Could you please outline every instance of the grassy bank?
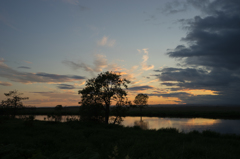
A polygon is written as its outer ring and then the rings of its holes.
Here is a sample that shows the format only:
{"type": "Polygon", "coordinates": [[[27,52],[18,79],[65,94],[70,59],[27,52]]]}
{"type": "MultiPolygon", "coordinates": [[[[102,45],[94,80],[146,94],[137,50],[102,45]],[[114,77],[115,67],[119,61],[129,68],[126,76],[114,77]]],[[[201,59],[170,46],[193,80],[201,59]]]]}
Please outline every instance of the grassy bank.
{"type": "Polygon", "coordinates": [[[193,132],[186,134],[180,133],[175,129],[147,130],[142,130],[137,127],[133,128],[125,128],[115,125],[107,125],[88,123],[70,122],[64,123],[37,121],[25,121],[18,119],[12,119],[10,120],[0,119],[0,158],[9,159],[39,158],[67,159],[73,158],[90,159],[88,158],[96,159],[125,158],[138,159],[142,158],[147,159],[174,159],[181,158],[188,159],[192,158],[197,159],[203,158],[214,159],[236,159],[240,157],[240,136],[230,135],[221,135],[215,132],[205,131],[201,133],[193,132]]]}
{"type": "MultiPolygon", "coordinates": [[[[140,112],[140,110],[136,108],[132,109],[130,109],[126,115],[129,116],[145,116],[166,117],[171,117],[190,118],[197,117],[208,118],[212,118],[217,119],[215,118],[224,119],[240,119],[240,107],[226,106],[173,106],[167,107],[169,106],[165,106],[163,107],[149,107],[140,112]]],[[[25,114],[30,115],[28,114],[37,115],[49,115],[53,114],[70,115],[78,115],[79,113],[79,107],[64,107],[60,112],[55,110],[54,108],[44,108],[26,109],[19,111],[18,114],[25,114]]],[[[115,114],[110,114],[113,115],[115,114]]]]}

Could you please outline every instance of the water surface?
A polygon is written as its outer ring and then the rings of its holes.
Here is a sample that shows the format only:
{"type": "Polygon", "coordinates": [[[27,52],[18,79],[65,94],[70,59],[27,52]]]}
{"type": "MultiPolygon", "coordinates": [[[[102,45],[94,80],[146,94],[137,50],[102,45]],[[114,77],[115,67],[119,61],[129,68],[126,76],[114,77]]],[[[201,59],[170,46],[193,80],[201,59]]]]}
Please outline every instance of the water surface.
{"type": "MultiPolygon", "coordinates": [[[[179,130],[181,132],[189,132],[195,130],[201,132],[205,130],[209,130],[224,134],[240,134],[240,120],[215,119],[197,118],[169,118],[149,117],[125,117],[120,125],[132,127],[135,126],[139,126],[144,129],[152,129],[171,128],[175,128],[179,130]]],[[[57,121],[65,122],[70,119],[79,119],[79,116],[75,115],[70,116],[66,116],[62,116],[57,118],[57,121]]],[[[53,121],[56,119],[50,118],[49,118],[45,115],[36,115],[35,120],[49,121],[53,121]]]]}
{"type": "Polygon", "coordinates": [[[141,125],[143,129],[152,129],[171,128],[175,128],[179,130],[181,132],[189,132],[195,130],[201,132],[205,130],[209,130],[224,134],[240,134],[240,120],[236,120],[218,119],[195,118],[169,118],[149,117],[142,117],[142,121],[140,117],[126,117],[122,123],[122,125],[127,126],[132,126],[137,125],[141,127],[141,125]]]}

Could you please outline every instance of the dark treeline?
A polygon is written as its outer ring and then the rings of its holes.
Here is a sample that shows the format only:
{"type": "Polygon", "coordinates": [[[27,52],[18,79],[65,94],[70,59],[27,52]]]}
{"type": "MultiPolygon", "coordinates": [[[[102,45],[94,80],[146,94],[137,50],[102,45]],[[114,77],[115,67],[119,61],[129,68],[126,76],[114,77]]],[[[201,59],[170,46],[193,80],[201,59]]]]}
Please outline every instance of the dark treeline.
{"type": "MultiPolygon", "coordinates": [[[[126,114],[126,116],[139,116],[170,117],[190,118],[199,117],[205,118],[222,119],[240,119],[240,107],[232,106],[179,106],[172,106],[170,107],[166,106],[152,107],[150,106],[141,111],[139,109],[131,108],[129,110],[126,114]]],[[[19,115],[58,115],[59,113],[62,115],[79,115],[79,108],[81,107],[77,106],[79,107],[63,107],[61,111],[59,112],[55,110],[55,107],[43,108],[25,108],[17,111],[18,116],[19,115]]],[[[114,112],[111,112],[110,115],[115,115],[114,112]]]]}

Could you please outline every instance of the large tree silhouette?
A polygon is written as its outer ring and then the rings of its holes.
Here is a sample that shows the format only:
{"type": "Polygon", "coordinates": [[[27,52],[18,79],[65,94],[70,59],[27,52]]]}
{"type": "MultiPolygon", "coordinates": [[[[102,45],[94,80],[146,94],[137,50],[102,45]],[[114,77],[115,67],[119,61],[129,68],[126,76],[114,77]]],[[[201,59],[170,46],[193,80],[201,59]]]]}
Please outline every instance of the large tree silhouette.
{"type": "Polygon", "coordinates": [[[87,80],[86,84],[84,89],[83,89],[78,92],[81,96],[81,102],[78,103],[85,107],[97,106],[98,110],[98,112],[102,109],[105,113],[105,122],[107,125],[109,120],[110,106],[112,101],[117,101],[126,99],[127,94],[125,90],[122,88],[127,88],[127,84],[131,83],[130,82],[129,80],[119,78],[122,75],[111,72],[107,71],[107,72],[100,73],[96,78],[94,78],[87,80]]]}

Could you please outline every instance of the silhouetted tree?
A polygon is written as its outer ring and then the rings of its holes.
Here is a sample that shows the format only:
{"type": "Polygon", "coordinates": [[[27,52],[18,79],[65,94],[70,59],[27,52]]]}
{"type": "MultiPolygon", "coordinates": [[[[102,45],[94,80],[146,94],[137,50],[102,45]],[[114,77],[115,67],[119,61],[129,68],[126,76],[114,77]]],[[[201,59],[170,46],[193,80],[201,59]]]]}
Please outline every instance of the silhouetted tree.
{"type": "Polygon", "coordinates": [[[148,106],[147,101],[148,103],[148,98],[149,98],[147,94],[143,94],[142,93],[138,94],[135,98],[134,102],[137,106],[138,108],[139,106],[141,113],[142,111],[142,109],[148,106]]]}
{"type": "Polygon", "coordinates": [[[100,73],[96,78],[94,78],[87,80],[85,88],[81,90],[78,92],[81,96],[81,102],[78,103],[84,107],[88,106],[93,107],[97,107],[105,112],[105,123],[108,124],[109,118],[110,109],[111,101],[113,100],[117,101],[120,99],[125,99],[127,95],[126,91],[122,89],[122,87],[127,88],[127,84],[131,83],[130,82],[129,80],[119,78],[122,75],[118,75],[112,72],[107,71],[107,72],[100,73]]]}
{"type": "Polygon", "coordinates": [[[2,100],[2,101],[1,105],[3,109],[7,110],[7,113],[9,113],[14,117],[15,117],[17,109],[23,108],[23,105],[22,100],[26,100],[30,98],[26,97],[22,97],[20,96],[24,93],[18,93],[18,91],[16,90],[12,91],[9,91],[9,93],[4,93],[5,96],[8,97],[6,100],[2,100]]]}
{"type": "Polygon", "coordinates": [[[62,105],[57,105],[55,108],[56,111],[61,111],[63,109],[62,105]]]}
{"type": "Polygon", "coordinates": [[[120,98],[117,102],[115,108],[114,106],[111,110],[112,112],[115,116],[115,119],[113,116],[112,120],[113,118],[113,124],[117,123],[119,124],[123,121],[122,118],[123,117],[125,117],[127,112],[132,105],[131,101],[127,101],[129,100],[127,98],[123,99],[124,98],[120,98]]]}

